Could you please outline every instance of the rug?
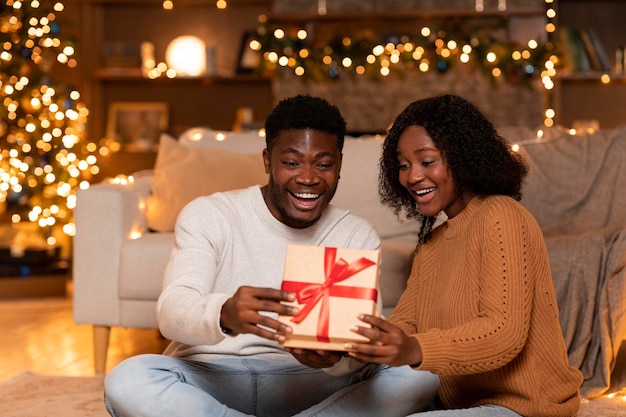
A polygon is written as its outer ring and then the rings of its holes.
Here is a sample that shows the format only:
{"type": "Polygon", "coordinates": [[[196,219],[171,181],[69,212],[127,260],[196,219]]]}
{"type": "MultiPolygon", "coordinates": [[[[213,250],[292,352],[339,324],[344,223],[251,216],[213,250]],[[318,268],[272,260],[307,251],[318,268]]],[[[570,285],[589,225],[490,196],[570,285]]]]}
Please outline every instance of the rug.
{"type": "MultiPolygon", "coordinates": [[[[43,376],[26,372],[6,382],[0,384],[0,416],[5,417],[109,417],[103,405],[103,376],[89,377],[43,376]]],[[[626,417],[626,396],[610,398],[601,397],[588,401],[583,401],[583,406],[577,417],[626,417]]]]}
{"type": "Polygon", "coordinates": [[[27,372],[19,375],[10,380],[0,384],[0,416],[5,417],[110,417],[103,404],[103,376],[88,377],[42,376],[27,372]]]}

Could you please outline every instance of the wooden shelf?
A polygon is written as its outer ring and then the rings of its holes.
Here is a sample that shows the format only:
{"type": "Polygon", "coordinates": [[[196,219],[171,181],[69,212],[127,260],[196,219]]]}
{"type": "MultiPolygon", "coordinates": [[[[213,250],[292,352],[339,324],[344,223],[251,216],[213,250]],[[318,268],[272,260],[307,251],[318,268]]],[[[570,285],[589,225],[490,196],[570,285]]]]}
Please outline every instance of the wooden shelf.
{"type": "Polygon", "coordinates": [[[400,12],[376,11],[342,12],[333,12],[322,15],[318,13],[314,12],[292,13],[288,12],[282,13],[267,13],[268,21],[289,23],[308,22],[358,21],[367,21],[372,20],[383,21],[400,20],[405,21],[419,19],[443,19],[466,18],[480,19],[481,17],[488,18],[497,18],[508,19],[512,17],[525,17],[542,16],[546,12],[541,8],[510,8],[505,11],[487,10],[480,12],[470,9],[465,10],[451,9],[434,9],[408,10],[400,12]]]}
{"type": "MultiPolygon", "coordinates": [[[[122,5],[142,5],[154,7],[162,7],[163,0],[82,0],[86,3],[94,5],[113,5],[117,6],[122,5]]],[[[200,7],[205,8],[209,4],[214,6],[214,1],[212,4],[206,0],[174,0],[174,7],[178,8],[181,7],[200,7]]],[[[245,5],[252,5],[256,4],[267,5],[270,0],[228,0],[228,6],[245,5]]]]}
{"type": "Polygon", "coordinates": [[[609,75],[611,82],[626,82],[626,74],[617,74],[610,71],[587,71],[585,72],[572,72],[556,74],[558,75],[555,77],[557,80],[574,81],[600,81],[600,78],[604,75],[609,75]]]}
{"type": "Polygon", "coordinates": [[[226,83],[246,83],[269,82],[271,78],[259,76],[255,74],[220,75],[210,76],[188,77],[180,77],[172,78],[162,77],[155,79],[151,79],[144,76],[140,68],[122,68],[105,67],[96,69],[95,78],[101,81],[127,81],[166,82],[199,82],[203,84],[226,83]]]}

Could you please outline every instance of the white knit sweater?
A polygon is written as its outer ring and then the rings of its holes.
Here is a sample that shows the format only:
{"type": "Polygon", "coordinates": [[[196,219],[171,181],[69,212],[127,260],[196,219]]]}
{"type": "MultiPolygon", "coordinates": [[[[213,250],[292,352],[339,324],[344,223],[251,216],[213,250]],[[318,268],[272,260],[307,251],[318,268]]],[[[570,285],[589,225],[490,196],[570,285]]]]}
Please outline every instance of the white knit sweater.
{"type": "Polygon", "coordinates": [[[173,341],[165,351],[167,355],[185,357],[192,355],[194,360],[205,361],[215,357],[253,356],[260,359],[295,361],[291,354],[287,353],[275,342],[249,334],[227,337],[220,331],[219,321],[222,304],[242,285],[281,288],[286,248],[288,244],[312,245],[364,249],[379,249],[380,239],[370,224],[346,211],[330,205],[317,223],[305,229],[290,228],[274,218],[265,203],[258,185],[249,188],[200,197],[187,205],[179,215],[175,231],[175,245],[165,272],[164,287],[157,306],[158,321],[162,334],[173,341]]]}

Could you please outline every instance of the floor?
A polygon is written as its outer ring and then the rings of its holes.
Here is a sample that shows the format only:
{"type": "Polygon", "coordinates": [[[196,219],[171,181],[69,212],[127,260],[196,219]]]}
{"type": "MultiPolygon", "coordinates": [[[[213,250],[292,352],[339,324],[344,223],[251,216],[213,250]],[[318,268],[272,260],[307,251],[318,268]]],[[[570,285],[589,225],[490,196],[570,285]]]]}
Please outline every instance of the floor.
{"type": "MultiPolygon", "coordinates": [[[[94,375],[93,360],[93,348],[91,327],[87,325],[77,325],[73,322],[72,313],[71,285],[68,285],[67,295],[63,297],[0,300],[0,335],[2,335],[0,346],[0,383],[26,371],[44,375],[85,376],[94,375]]],[[[142,353],[157,353],[162,351],[168,343],[156,330],[113,328],[111,332],[107,363],[107,372],[125,358],[142,353]]],[[[579,416],[586,417],[609,417],[626,416],[626,389],[613,398],[601,397],[590,402],[579,416]]],[[[622,362],[617,368],[626,370],[626,366],[622,362]]]]}
{"type": "MultiPolygon", "coordinates": [[[[89,376],[94,375],[92,333],[91,326],[74,324],[72,315],[71,286],[68,286],[68,295],[64,297],[5,300],[0,300],[0,333],[1,337],[0,350],[0,382],[7,380],[25,371],[46,375],[89,376]]],[[[156,330],[113,328],[111,332],[107,363],[107,371],[125,358],[141,353],[158,353],[164,349],[168,341],[162,338],[156,330]]]]}

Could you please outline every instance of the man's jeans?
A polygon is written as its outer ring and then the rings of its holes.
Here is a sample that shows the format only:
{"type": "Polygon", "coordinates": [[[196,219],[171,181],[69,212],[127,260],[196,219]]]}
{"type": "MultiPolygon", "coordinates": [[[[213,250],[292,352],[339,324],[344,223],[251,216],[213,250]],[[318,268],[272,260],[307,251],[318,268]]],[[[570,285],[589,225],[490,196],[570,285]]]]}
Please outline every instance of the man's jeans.
{"type": "Polygon", "coordinates": [[[228,417],[253,415],[259,417],[307,416],[330,417],[401,417],[426,409],[435,397],[439,386],[439,380],[436,375],[423,371],[416,371],[407,366],[397,367],[370,364],[345,376],[332,376],[319,369],[313,369],[299,364],[244,358],[222,359],[204,363],[160,355],[141,355],[127,359],[114,368],[105,381],[105,403],[110,414],[115,417],[228,417]]]}

